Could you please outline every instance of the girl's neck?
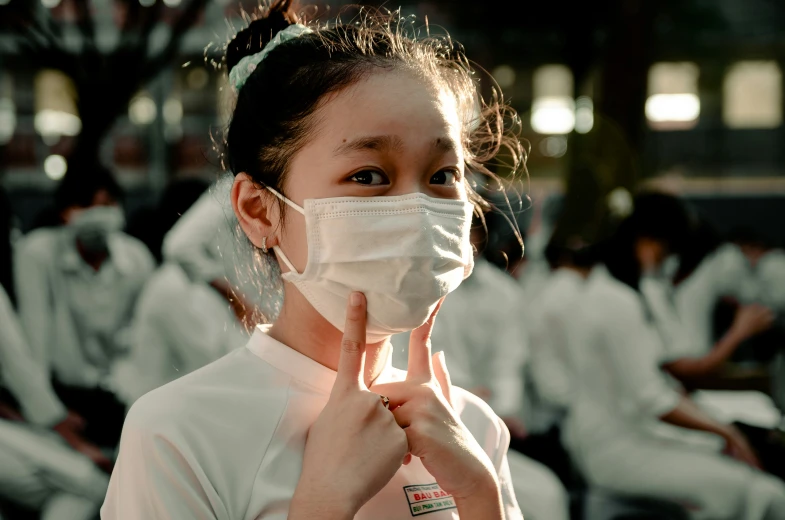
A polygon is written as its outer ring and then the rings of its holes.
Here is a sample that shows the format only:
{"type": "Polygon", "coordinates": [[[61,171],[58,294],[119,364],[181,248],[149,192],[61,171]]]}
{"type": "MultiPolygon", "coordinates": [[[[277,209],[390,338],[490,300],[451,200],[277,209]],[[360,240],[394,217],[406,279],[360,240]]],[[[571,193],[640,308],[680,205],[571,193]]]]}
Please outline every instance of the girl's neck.
{"type": "MultiPolygon", "coordinates": [[[[332,370],[337,370],[343,334],[325,319],[292,284],[284,282],[284,301],[280,314],[268,332],[269,336],[332,370]]],[[[365,381],[368,386],[379,376],[387,363],[391,346],[388,339],[380,342],[366,345],[365,370],[365,381]]]]}

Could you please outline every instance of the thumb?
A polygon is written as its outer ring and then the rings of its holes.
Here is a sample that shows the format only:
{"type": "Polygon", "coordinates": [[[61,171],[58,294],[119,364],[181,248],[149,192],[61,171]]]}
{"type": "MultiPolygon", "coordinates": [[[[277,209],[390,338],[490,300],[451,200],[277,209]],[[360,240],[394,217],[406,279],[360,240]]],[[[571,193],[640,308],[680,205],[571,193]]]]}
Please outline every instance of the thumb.
{"type": "Polygon", "coordinates": [[[450,376],[447,368],[443,350],[433,355],[433,364],[434,374],[439,384],[443,394],[448,403],[452,406],[452,401],[451,388],[452,388],[450,376]]]}

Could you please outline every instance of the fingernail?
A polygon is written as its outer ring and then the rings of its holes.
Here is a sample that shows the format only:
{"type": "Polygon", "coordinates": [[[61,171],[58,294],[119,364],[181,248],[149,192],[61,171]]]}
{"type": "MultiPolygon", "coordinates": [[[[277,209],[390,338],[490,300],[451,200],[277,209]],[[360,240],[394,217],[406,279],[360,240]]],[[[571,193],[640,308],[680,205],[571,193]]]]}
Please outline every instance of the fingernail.
{"type": "Polygon", "coordinates": [[[350,296],[350,305],[355,307],[361,305],[361,294],[358,292],[352,292],[350,296]]]}
{"type": "Polygon", "coordinates": [[[437,352],[438,359],[439,359],[442,365],[442,366],[446,367],[446,363],[444,353],[443,351],[438,351],[440,352],[437,352]]]}

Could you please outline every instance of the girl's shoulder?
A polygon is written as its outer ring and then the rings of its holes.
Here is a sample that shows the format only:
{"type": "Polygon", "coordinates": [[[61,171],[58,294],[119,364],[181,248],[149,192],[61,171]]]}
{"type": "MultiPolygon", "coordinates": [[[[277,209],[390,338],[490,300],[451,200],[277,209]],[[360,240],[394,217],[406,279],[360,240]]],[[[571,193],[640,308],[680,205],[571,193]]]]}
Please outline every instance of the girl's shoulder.
{"type": "Polygon", "coordinates": [[[509,447],[510,439],[510,434],[506,425],[483,399],[472,393],[460,387],[453,387],[452,392],[453,405],[461,420],[492,461],[498,471],[509,447]]]}
{"type": "Polygon", "coordinates": [[[260,450],[261,457],[274,434],[275,426],[285,411],[289,397],[290,377],[262,362],[243,346],[212,363],[144,395],[133,404],[126,418],[123,433],[124,441],[128,438],[163,440],[182,455],[191,454],[198,457],[198,447],[210,446],[219,451],[224,447],[243,445],[249,431],[254,431],[254,446],[260,450]]]}

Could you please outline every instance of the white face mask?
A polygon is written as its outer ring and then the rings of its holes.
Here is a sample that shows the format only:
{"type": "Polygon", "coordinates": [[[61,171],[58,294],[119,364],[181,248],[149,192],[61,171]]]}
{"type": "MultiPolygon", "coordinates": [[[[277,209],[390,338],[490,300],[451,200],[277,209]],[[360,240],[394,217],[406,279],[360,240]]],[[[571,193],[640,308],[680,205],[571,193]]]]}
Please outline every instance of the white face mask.
{"type": "Polygon", "coordinates": [[[364,293],[367,301],[367,342],[377,342],[390,335],[414,329],[426,322],[440,299],[457,288],[473,269],[473,255],[469,237],[473,205],[465,201],[435,198],[417,193],[400,196],[380,197],[344,197],[305,200],[304,209],[270,189],[279,198],[305,216],[308,250],[308,260],[304,271],[299,274],[279,247],[274,247],[277,256],[291,270],[281,276],[294,284],[319,313],[340,331],[344,330],[347,301],[352,290],[364,293]]]}
{"type": "Polygon", "coordinates": [[[113,233],[121,231],[125,225],[125,219],[122,209],[117,206],[94,206],[81,211],[72,218],[69,225],[73,230],[76,237],[87,251],[102,251],[107,248],[108,236],[113,233]]]}
{"type": "Polygon", "coordinates": [[[680,256],[672,254],[666,257],[662,264],[661,269],[662,276],[671,281],[675,278],[678,273],[680,266],[680,256]]]}

